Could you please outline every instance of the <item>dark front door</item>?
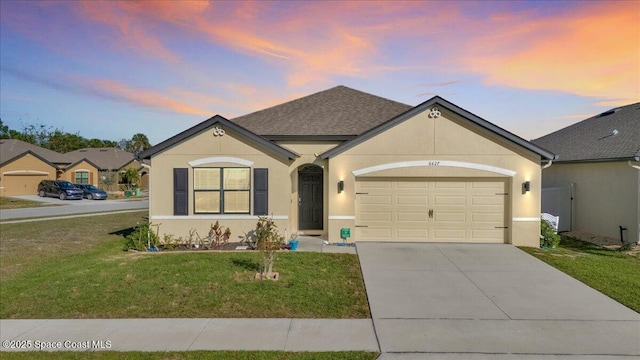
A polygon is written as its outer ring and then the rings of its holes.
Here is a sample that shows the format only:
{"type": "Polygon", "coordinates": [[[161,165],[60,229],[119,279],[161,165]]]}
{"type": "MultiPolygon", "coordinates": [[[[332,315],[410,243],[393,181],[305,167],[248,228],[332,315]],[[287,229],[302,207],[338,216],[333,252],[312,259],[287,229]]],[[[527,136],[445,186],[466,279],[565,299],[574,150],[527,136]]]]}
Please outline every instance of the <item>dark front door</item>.
{"type": "Polygon", "coordinates": [[[309,165],[299,169],[298,174],[298,202],[299,230],[323,230],[323,169],[318,166],[313,166],[309,165]]]}

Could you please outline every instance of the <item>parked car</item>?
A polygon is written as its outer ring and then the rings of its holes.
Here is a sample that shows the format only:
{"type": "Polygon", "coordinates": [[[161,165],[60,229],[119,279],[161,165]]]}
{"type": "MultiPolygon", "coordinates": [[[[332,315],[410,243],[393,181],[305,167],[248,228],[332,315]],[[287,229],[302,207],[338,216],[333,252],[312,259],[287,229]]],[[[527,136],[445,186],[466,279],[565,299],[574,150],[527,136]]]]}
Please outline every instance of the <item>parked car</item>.
{"type": "Polygon", "coordinates": [[[83,199],[83,191],[74,186],[71,182],[60,180],[42,180],[38,186],[38,194],[40,197],[51,196],[58,197],[62,200],[71,199],[83,199]]]}
{"type": "Polygon", "coordinates": [[[87,184],[73,184],[79,189],[83,190],[83,197],[84,197],[90,200],[94,199],[96,200],[103,199],[107,199],[107,195],[108,196],[106,192],[98,188],[93,185],[87,184]]]}

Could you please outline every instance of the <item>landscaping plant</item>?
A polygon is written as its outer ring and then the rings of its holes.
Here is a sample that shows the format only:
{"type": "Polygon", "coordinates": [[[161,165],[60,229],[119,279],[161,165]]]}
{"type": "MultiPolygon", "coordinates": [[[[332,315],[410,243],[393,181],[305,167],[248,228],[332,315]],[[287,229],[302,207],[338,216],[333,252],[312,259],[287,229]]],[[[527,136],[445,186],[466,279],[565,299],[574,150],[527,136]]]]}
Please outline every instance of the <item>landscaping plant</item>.
{"type": "Polygon", "coordinates": [[[260,217],[255,230],[255,235],[257,240],[256,247],[261,252],[262,262],[260,272],[260,279],[269,279],[274,278],[273,265],[276,259],[276,252],[282,249],[284,242],[284,236],[280,235],[272,218],[264,217],[260,217]]]}
{"type": "Polygon", "coordinates": [[[553,249],[557,248],[560,243],[561,237],[556,231],[554,227],[547,221],[543,219],[541,222],[541,247],[544,248],[553,248],[553,249]]]}
{"type": "Polygon", "coordinates": [[[157,249],[159,242],[159,224],[154,224],[146,221],[137,225],[132,233],[126,236],[125,241],[125,250],[129,250],[146,251],[150,249],[157,249]],[[151,229],[154,225],[156,228],[156,233],[151,229]]]}
{"type": "Polygon", "coordinates": [[[218,247],[222,244],[227,244],[231,236],[230,228],[227,227],[223,232],[224,227],[220,226],[218,221],[216,221],[215,225],[212,225],[208,234],[203,240],[203,245],[207,245],[207,248],[211,248],[214,246],[218,247]]]}

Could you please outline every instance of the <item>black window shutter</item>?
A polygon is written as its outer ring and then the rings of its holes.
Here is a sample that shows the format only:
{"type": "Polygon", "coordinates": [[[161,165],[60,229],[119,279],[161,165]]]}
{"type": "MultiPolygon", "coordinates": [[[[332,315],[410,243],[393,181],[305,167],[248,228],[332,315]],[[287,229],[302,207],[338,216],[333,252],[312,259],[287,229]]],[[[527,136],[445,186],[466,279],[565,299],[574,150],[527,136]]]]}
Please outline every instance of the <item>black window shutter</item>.
{"type": "Polygon", "coordinates": [[[174,192],[173,196],[174,200],[174,215],[188,215],[188,168],[174,168],[174,192]]]}
{"type": "Polygon", "coordinates": [[[268,215],[268,168],[254,168],[254,188],[253,192],[254,202],[254,215],[268,215]]]}

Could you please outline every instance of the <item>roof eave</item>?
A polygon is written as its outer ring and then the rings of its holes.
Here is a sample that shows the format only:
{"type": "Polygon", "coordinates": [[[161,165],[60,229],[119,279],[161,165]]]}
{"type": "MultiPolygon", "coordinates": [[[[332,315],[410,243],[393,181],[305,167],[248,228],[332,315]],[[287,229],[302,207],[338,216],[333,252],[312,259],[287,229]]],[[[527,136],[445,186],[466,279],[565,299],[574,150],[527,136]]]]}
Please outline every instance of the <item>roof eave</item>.
{"type": "Polygon", "coordinates": [[[639,158],[635,156],[628,156],[624,157],[605,158],[591,159],[583,159],[563,160],[559,159],[559,160],[554,161],[554,164],[561,164],[584,163],[590,163],[613,162],[620,162],[635,161],[639,161],[639,158]]]}
{"type": "Polygon", "coordinates": [[[0,164],[0,166],[5,166],[5,165],[14,161],[26,155],[26,154],[30,154],[35,157],[58,170],[60,169],[60,167],[54,163],[50,161],[39,155],[31,150],[27,150],[27,151],[22,152],[0,164]]]}
{"type": "Polygon", "coordinates": [[[313,141],[324,142],[331,141],[329,142],[340,141],[346,141],[351,140],[357,137],[357,135],[263,135],[261,136],[271,141],[313,141]]]}
{"type": "Polygon", "coordinates": [[[287,159],[294,159],[300,156],[296,153],[291,151],[277,145],[262,137],[251,132],[245,128],[228,120],[220,115],[215,115],[209,119],[170,138],[138,154],[137,159],[149,159],[153,156],[168,149],[173,146],[184,141],[193,136],[200,133],[213,126],[219,124],[236,132],[243,136],[252,142],[265,148],[273,152],[277,155],[287,159]]]}

